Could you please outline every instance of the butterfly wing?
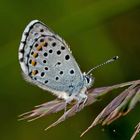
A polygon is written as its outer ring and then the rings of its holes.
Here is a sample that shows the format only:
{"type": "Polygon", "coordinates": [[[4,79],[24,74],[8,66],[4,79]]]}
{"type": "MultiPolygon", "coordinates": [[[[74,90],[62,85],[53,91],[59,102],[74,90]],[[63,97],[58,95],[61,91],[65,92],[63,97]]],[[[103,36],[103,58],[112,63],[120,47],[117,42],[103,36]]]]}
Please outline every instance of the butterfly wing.
{"type": "Polygon", "coordinates": [[[55,93],[59,93],[60,94],[63,92],[70,94],[77,92],[82,88],[83,84],[83,76],[79,67],[72,55],[68,47],[68,46],[63,39],[62,39],[52,31],[44,24],[40,21],[34,20],[28,24],[23,33],[20,46],[19,49],[19,59],[22,70],[27,80],[42,88],[43,89],[51,91],[55,94],[55,93]]]}

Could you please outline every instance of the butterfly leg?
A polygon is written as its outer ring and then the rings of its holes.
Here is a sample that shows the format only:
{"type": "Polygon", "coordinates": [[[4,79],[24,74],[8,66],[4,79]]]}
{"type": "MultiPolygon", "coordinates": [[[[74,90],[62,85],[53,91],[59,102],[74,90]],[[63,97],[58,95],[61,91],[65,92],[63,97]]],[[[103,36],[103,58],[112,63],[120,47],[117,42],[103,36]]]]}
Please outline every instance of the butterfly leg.
{"type": "Polygon", "coordinates": [[[77,96],[77,101],[78,99],[77,106],[77,112],[84,108],[86,102],[88,98],[89,97],[85,94],[79,94],[79,96],[77,96]]]}
{"type": "Polygon", "coordinates": [[[64,121],[68,118],[75,114],[76,112],[77,105],[76,104],[74,105],[69,109],[64,113],[66,114],[64,114],[56,121],[48,127],[44,130],[47,130],[55,126],[64,121]]]}
{"type": "Polygon", "coordinates": [[[88,96],[86,95],[83,101],[81,107],[82,105],[81,109],[83,109],[85,105],[86,101],[87,103],[88,96]]]}
{"type": "Polygon", "coordinates": [[[84,106],[87,100],[87,95],[85,94],[80,96],[75,97],[77,96],[72,96],[66,100],[65,104],[64,113],[57,121],[52,124],[47,128],[44,130],[48,130],[48,129],[55,126],[65,120],[69,117],[73,115],[77,112],[81,110],[84,106]],[[70,102],[71,103],[72,100],[77,100],[77,103],[73,105],[70,109],[67,110],[67,106],[70,102]],[[82,106],[81,108],[81,104],[82,102],[82,106]]]}
{"type": "Polygon", "coordinates": [[[66,116],[67,112],[66,114],[67,110],[67,105],[70,104],[73,99],[74,98],[70,97],[65,101],[64,114],[66,118],[66,116]]]}

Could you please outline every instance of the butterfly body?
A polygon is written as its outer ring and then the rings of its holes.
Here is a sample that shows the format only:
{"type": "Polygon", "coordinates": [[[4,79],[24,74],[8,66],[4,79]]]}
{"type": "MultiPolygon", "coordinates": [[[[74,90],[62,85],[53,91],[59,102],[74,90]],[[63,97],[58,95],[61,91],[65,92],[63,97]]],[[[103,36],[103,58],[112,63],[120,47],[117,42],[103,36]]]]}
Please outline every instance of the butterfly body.
{"type": "Polygon", "coordinates": [[[34,20],[28,24],[23,33],[20,46],[19,49],[19,59],[22,71],[25,78],[28,81],[34,84],[43,89],[51,92],[59,98],[63,98],[66,102],[70,101],[74,99],[78,100],[79,102],[83,101],[87,97],[86,93],[88,88],[92,85],[93,81],[92,77],[84,73],[82,73],[77,63],[72,55],[70,50],[68,46],[62,38],[57,35],[52,31],[44,24],[38,20],[34,20]]]}

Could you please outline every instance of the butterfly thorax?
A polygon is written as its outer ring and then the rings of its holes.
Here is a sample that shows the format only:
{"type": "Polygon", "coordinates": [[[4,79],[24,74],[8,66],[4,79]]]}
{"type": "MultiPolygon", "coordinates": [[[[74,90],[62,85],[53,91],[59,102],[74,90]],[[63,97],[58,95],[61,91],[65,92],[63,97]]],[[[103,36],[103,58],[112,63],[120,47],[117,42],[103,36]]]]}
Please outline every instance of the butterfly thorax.
{"type": "Polygon", "coordinates": [[[75,86],[73,88],[70,93],[66,92],[68,93],[62,94],[64,95],[60,97],[62,98],[67,101],[67,100],[72,101],[72,100],[76,100],[80,102],[86,99],[87,97],[86,93],[87,95],[87,90],[91,87],[94,81],[93,77],[90,75],[86,75],[86,73],[83,73],[83,81],[82,81],[75,86]]]}

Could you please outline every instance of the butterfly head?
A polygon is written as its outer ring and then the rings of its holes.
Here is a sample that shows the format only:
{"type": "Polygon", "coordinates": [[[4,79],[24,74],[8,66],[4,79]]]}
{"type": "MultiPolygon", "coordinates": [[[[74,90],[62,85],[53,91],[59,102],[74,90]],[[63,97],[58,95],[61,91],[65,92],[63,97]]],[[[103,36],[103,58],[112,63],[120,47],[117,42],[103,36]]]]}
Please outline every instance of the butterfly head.
{"type": "Polygon", "coordinates": [[[93,78],[92,74],[88,75],[85,73],[83,73],[84,81],[86,87],[89,88],[91,87],[94,82],[94,78],[93,78]]]}

